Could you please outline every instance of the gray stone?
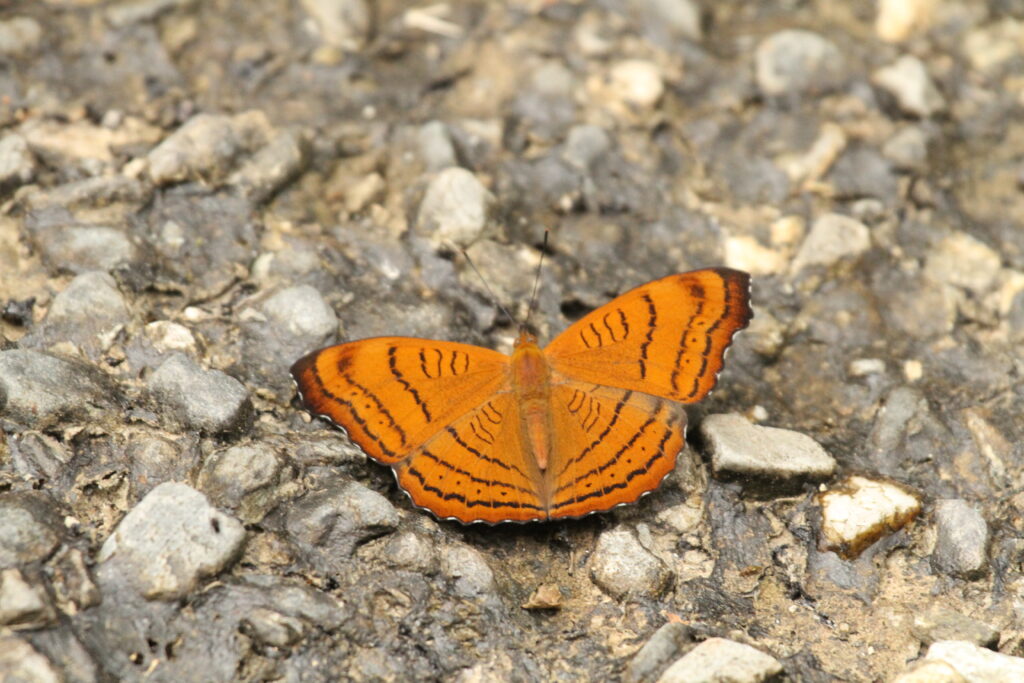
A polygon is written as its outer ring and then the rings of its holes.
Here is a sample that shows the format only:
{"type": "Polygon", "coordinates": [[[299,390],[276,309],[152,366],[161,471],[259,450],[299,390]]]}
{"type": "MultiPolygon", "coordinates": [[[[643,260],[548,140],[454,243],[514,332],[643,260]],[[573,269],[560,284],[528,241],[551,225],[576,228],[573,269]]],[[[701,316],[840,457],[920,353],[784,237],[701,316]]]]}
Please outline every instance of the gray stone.
{"type": "Polygon", "coordinates": [[[261,308],[273,330],[279,335],[288,337],[291,345],[308,351],[327,344],[338,332],[338,319],[334,311],[316,288],[308,285],[299,285],[279,291],[264,302],[261,308]]]}
{"type": "Polygon", "coordinates": [[[343,50],[359,50],[369,37],[372,17],[369,5],[363,0],[301,0],[302,7],[316,23],[321,41],[327,45],[343,50]]]}
{"type": "Polygon", "coordinates": [[[57,227],[43,231],[34,236],[34,240],[39,247],[43,260],[52,268],[77,274],[96,270],[109,271],[117,267],[134,262],[138,257],[138,250],[132,241],[124,231],[107,226],[69,225],[57,227]]]}
{"type": "Polygon", "coordinates": [[[841,85],[845,69],[844,60],[838,48],[830,41],[815,33],[803,30],[788,29],[773,34],[761,42],[756,51],[756,76],[758,85],[763,93],[768,96],[807,93],[820,93],[836,89],[841,85]]]}
{"type": "Polygon", "coordinates": [[[861,145],[853,145],[846,149],[834,164],[826,177],[826,182],[830,184],[835,198],[855,201],[864,206],[863,199],[875,199],[891,204],[896,203],[898,183],[889,161],[873,148],[861,145]]]}
{"type": "Polygon", "coordinates": [[[950,640],[966,641],[981,647],[993,647],[997,645],[1000,635],[999,631],[985,623],[975,620],[960,613],[940,606],[936,606],[923,613],[916,613],[911,628],[914,635],[926,646],[939,641],[950,640]]]}
{"type": "Polygon", "coordinates": [[[805,435],[794,431],[753,425],[744,417],[734,414],[719,414],[706,417],[701,425],[701,431],[711,451],[713,469],[720,474],[778,480],[823,480],[831,476],[836,469],[836,462],[817,442],[805,435]]]}
{"type": "Polygon", "coordinates": [[[379,494],[356,482],[338,482],[323,489],[310,493],[289,505],[286,520],[286,528],[303,549],[311,553],[327,553],[333,556],[346,557],[352,554],[356,546],[366,541],[393,532],[399,523],[399,514],[390,502],[379,494]]]}
{"type": "Polygon", "coordinates": [[[264,201],[273,195],[303,171],[308,163],[310,151],[309,140],[301,134],[291,131],[285,131],[275,135],[268,144],[261,148],[228,178],[228,183],[239,187],[248,197],[257,202],[264,201]]]}
{"type": "Polygon", "coordinates": [[[487,224],[494,197],[471,172],[459,167],[443,169],[429,184],[419,207],[417,219],[419,230],[430,237],[431,242],[436,246],[451,244],[461,247],[467,247],[479,238],[487,224]]]}
{"type": "Polygon", "coordinates": [[[455,148],[447,126],[441,121],[436,120],[425,123],[419,130],[417,136],[420,155],[428,171],[439,171],[445,168],[456,166],[457,161],[455,148]]]}
{"type": "Polygon", "coordinates": [[[599,537],[590,562],[590,574],[593,581],[605,592],[619,600],[632,596],[651,597],[659,595],[667,586],[672,578],[672,574],[662,561],[652,554],[640,544],[633,532],[625,529],[614,529],[603,532],[599,537]]]}
{"type": "Polygon", "coordinates": [[[937,538],[932,557],[932,563],[938,571],[968,579],[978,578],[986,572],[988,563],[989,528],[984,518],[979,511],[962,499],[944,499],[937,502],[935,506],[935,518],[937,529],[937,538]]]}
{"type": "Polygon", "coordinates": [[[257,112],[246,112],[233,117],[224,115],[199,114],[188,120],[184,125],[153,149],[148,156],[150,178],[159,185],[191,180],[217,181],[226,177],[239,156],[243,153],[262,147],[270,128],[264,116],[257,112]]]}
{"type": "Polygon", "coordinates": [[[151,197],[153,189],[151,185],[122,175],[98,175],[47,188],[35,187],[29,188],[24,197],[25,204],[33,210],[50,209],[104,208],[114,204],[124,204],[133,208],[141,206],[151,197]]]}
{"type": "Polygon", "coordinates": [[[120,393],[113,381],[100,370],[80,362],[68,360],[31,350],[14,349],[0,352],[0,416],[17,423],[39,429],[63,422],[97,419],[120,401],[120,393]]]}
{"type": "Polygon", "coordinates": [[[60,523],[55,510],[50,500],[42,494],[31,492],[0,493],[0,520],[4,520],[0,527],[0,568],[13,567],[43,560],[49,557],[61,541],[60,523]]]}
{"type": "Polygon", "coordinates": [[[926,166],[928,159],[927,137],[920,126],[907,126],[898,131],[886,141],[882,148],[882,153],[896,167],[902,170],[920,170],[926,166]]]}
{"type": "Polygon", "coordinates": [[[252,404],[247,391],[240,382],[220,371],[203,369],[191,359],[182,354],[173,354],[148,378],[147,387],[158,408],[187,428],[211,434],[221,434],[245,431],[251,426],[254,416],[252,404]]]}
{"type": "Polygon", "coordinates": [[[0,571],[0,625],[19,629],[40,628],[54,621],[56,616],[43,587],[30,585],[18,569],[11,568],[0,571]]]}
{"type": "Polygon", "coordinates": [[[172,600],[184,597],[196,589],[201,580],[217,575],[231,564],[238,555],[245,540],[245,530],[239,521],[211,506],[203,495],[185,484],[170,482],[157,486],[125,516],[104,543],[97,558],[101,565],[97,572],[102,585],[120,585],[118,580],[125,581],[145,599],[172,600]]]}
{"type": "Polygon", "coordinates": [[[1024,679],[1024,658],[1005,655],[962,641],[939,641],[930,646],[926,655],[926,660],[939,660],[947,663],[969,683],[1016,683],[1024,679]]]}
{"type": "Polygon", "coordinates": [[[37,651],[29,642],[11,635],[0,635],[0,680],[12,683],[62,683],[65,679],[61,672],[44,656],[37,651]]]}
{"type": "Polygon", "coordinates": [[[874,84],[890,93],[895,99],[897,104],[904,113],[920,117],[929,117],[946,109],[945,100],[932,81],[923,62],[913,55],[904,55],[893,64],[877,70],[872,77],[874,84]]]}
{"type": "Polygon", "coordinates": [[[28,17],[13,17],[0,22],[0,55],[7,57],[23,57],[36,50],[41,43],[43,30],[39,23],[35,19],[28,17]]]}
{"type": "Polygon", "coordinates": [[[233,446],[216,452],[208,456],[198,477],[198,487],[218,504],[235,510],[243,522],[250,524],[258,522],[278,504],[282,492],[279,487],[289,478],[283,460],[273,448],[258,443],[233,446]]]}
{"type": "Polygon", "coordinates": [[[495,587],[493,573],[486,560],[480,552],[470,547],[463,545],[450,545],[442,549],[440,558],[441,570],[443,574],[453,581],[453,589],[456,595],[468,598],[479,597],[493,592],[495,587]]]}
{"type": "Polygon", "coordinates": [[[36,173],[36,160],[24,138],[17,134],[8,134],[0,138],[0,191],[12,190],[31,181],[36,173]]]}
{"type": "Polygon", "coordinates": [[[826,267],[831,266],[844,259],[858,256],[870,248],[870,234],[867,226],[855,219],[837,213],[827,213],[816,219],[793,261],[792,268],[793,272],[797,272],[809,266],[821,265],[826,267]]]}
{"type": "Polygon", "coordinates": [[[270,609],[262,608],[255,608],[241,622],[242,627],[262,644],[267,646],[281,648],[290,646],[302,639],[306,629],[302,620],[270,609]]]}
{"type": "Polygon", "coordinates": [[[121,28],[135,24],[150,22],[175,9],[193,4],[194,0],[131,0],[127,2],[118,3],[107,8],[105,15],[108,22],[116,28],[121,28]]]}
{"type": "Polygon", "coordinates": [[[106,350],[114,340],[114,336],[130,322],[131,315],[126,302],[113,278],[107,273],[100,271],[92,271],[76,276],[61,292],[56,295],[38,332],[43,339],[49,342],[68,341],[92,351],[106,350]]]}
{"type": "Polygon", "coordinates": [[[624,673],[624,680],[628,683],[639,683],[655,680],[657,675],[662,672],[670,663],[676,660],[684,647],[692,641],[691,629],[687,625],[676,622],[666,622],[654,633],[629,662],[624,673]]]}
{"type": "Polygon", "coordinates": [[[569,163],[581,170],[586,171],[597,160],[611,148],[611,140],[607,132],[601,127],[594,125],[577,125],[570,128],[561,156],[569,163]]]}
{"type": "Polygon", "coordinates": [[[718,683],[724,681],[739,683],[758,683],[772,678],[782,673],[782,666],[776,659],[748,645],[721,638],[711,638],[697,646],[667,669],[657,683],[718,683]]]}

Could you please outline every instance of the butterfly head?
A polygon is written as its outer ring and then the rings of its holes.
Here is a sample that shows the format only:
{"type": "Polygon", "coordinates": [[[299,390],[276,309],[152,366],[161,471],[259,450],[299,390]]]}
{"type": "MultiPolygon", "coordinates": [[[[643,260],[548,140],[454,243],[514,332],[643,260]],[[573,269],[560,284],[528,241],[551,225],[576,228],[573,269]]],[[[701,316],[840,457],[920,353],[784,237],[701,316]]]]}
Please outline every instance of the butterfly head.
{"type": "Polygon", "coordinates": [[[519,334],[514,344],[515,348],[518,348],[526,344],[537,345],[538,340],[537,335],[525,326],[521,326],[520,329],[519,334]]]}

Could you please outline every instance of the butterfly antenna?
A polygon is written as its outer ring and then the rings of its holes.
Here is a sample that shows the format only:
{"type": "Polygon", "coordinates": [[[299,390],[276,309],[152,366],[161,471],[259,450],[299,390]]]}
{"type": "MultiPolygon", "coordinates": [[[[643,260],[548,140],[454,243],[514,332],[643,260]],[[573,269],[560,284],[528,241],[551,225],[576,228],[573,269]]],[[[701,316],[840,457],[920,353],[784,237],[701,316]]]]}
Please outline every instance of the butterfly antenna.
{"type": "Polygon", "coordinates": [[[478,269],[465,248],[457,247],[458,251],[460,251],[474,272],[483,284],[489,295],[494,305],[505,314],[505,315],[513,325],[518,325],[515,319],[503,304],[501,304],[487,281],[478,269]]]}
{"type": "Polygon", "coordinates": [[[545,230],[540,256],[531,293],[530,301],[526,319],[525,327],[529,325],[531,317],[536,307],[538,300],[539,287],[544,256],[546,252],[548,244],[549,231],[545,230]]]}

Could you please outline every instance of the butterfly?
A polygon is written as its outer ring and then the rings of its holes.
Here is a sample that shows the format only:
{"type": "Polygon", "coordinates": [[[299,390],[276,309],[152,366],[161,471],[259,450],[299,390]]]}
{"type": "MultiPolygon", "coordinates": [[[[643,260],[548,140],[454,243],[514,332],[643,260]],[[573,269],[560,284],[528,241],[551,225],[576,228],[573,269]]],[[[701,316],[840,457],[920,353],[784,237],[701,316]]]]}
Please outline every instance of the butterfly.
{"type": "Polygon", "coordinates": [[[750,322],[749,274],[726,268],[710,268],[669,276],[644,284],[614,299],[578,320],[542,349],[533,333],[520,331],[511,356],[473,345],[406,337],[378,337],[343,343],[313,352],[296,361],[291,369],[301,400],[309,410],[339,426],[370,458],[393,468],[398,484],[416,505],[443,519],[485,523],[542,521],[578,517],[630,503],[658,487],[671,470],[684,443],[687,420],[683,404],[698,402],[713,389],[734,334],[750,322]]]}

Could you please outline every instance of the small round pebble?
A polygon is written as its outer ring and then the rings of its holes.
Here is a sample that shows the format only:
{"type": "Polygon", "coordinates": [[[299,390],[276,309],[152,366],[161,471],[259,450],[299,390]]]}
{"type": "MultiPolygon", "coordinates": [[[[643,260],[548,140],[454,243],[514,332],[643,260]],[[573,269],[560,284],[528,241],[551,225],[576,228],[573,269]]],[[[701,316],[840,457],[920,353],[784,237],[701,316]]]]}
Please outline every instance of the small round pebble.
{"type": "Polygon", "coordinates": [[[832,42],[816,33],[797,29],[787,29],[773,34],[760,43],[756,51],[756,82],[765,96],[824,92],[838,88],[844,75],[845,66],[842,54],[832,42]]]}
{"type": "Polygon", "coordinates": [[[160,365],[148,379],[147,386],[157,408],[188,428],[211,434],[221,434],[244,431],[251,425],[254,417],[252,404],[246,389],[239,381],[217,370],[205,370],[184,354],[175,353],[160,365]]]}
{"type": "Polygon", "coordinates": [[[631,596],[653,597],[660,594],[668,585],[672,577],[671,571],[665,566],[663,562],[642,546],[633,532],[625,529],[614,529],[601,533],[590,561],[590,574],[593,581],[605,592],[615,598],[621,599],[631,596]]]}
{"type": "Polygon", "coordinates": [[[844,259],[857,256],[868,250],[871,244],[869,231],[866,225],[855,219],[838,213],[828,213],[821,216],[815,221],[795,257],[792,266],[793,272],[798,272],[806,267],[818,265],[831,266],[844,259]]]}
{"type": "Polygon", "coordinates": [[[494,198],[472,172],[460,167],[443,169],[429,184],[418,211],[418,226],[423,233],[428,234],[432,243],[436,246],[451,244],[460,247],[467,247],[478,239],[487,224],[494,198]]]}

